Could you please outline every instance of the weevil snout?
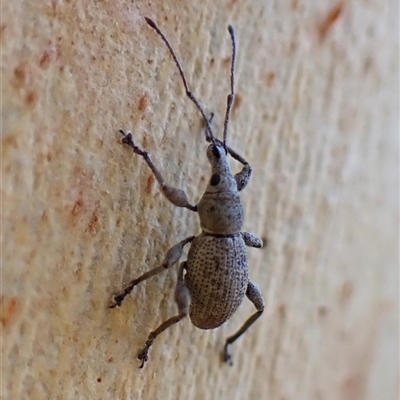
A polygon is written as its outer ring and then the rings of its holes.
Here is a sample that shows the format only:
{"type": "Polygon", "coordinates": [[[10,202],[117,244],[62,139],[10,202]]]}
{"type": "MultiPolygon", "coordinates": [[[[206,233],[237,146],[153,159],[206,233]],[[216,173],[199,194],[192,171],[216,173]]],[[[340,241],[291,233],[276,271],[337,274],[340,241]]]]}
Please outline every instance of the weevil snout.
{"type": "Polygon", "coordinates": [[[207,151],[207,157],[209,160],[211,164],[220,162],[220,160],[225,158],[226,159],[227,152],[223,145],[219,143],[215,144],[213,143],[208,146],[207,151]]]}
{"type": "Polygon", "coordinates": [[[227,157],[227,153],[224,147],[221,143],[213,143],[208,146],[206,154],[209,161],[211,165],[213,175],[214,174],[220,174],[222,175],[231,174],[229,163],[227,157]]]}
{"type": "Polygon", "coordinates": [[[237,190],[236,181],[232,175],[230,167],[227,156],[227,152],[221,142],[216,144],[210,144],[207,149],[207,157],[211,165],[211,172],[212,174],[207,188],[207,192],[229,192],[237,190]]]}

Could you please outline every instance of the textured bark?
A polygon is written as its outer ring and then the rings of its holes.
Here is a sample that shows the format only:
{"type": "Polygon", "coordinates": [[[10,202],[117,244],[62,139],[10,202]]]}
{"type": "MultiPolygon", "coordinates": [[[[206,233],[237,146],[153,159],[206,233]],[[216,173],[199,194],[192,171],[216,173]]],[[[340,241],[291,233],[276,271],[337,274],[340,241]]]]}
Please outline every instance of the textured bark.
{"type": "Polygon", "coordinates": [[[107,0],[99,2],[16,0],[1,2],[2,83],[1,148],[2,339],[1,394],[2,399],[170,399],[358,400],[397,399],[398,272],[398,91],[397,2],[379,0],[346,2],[286,0],[263,1],[141,2],[107,0]],[[242,196],[246,211],[245,229],[269,240],[267,249],[249,249],[250,279],[260,287],[266,301],[265,313],[233,347],[234,367],[219,364],[224,339],[235,331],[255,309],[246,299],[232,319],[216,331],[196,330],[187,318],[158,337],[143,371],[136,357],[151,330],[177,312],[173,298],[177,267],[136,287],[120,309],[107,309],[109,298],[129,280],[160,264],[168,247],[200,230],[196,215],[188,210],[175,208],[163,198],[146,163],[121,144],[118,129],[132,129],[134,140],[148,151],[168,182],[187,190],[190,203],[197,203],[209,178],[202,121],[193,105],[186,99],[177,71],[161,39],[144,23],[144,15],[156,20],[179,54],[192,88],[208,111],[216,112],[213,127],[221,138],[229,78],[230,44],[227,24],[235,26],[238,41],[237,92],[227,142],[252,164],[253,176],[242,196]]]}

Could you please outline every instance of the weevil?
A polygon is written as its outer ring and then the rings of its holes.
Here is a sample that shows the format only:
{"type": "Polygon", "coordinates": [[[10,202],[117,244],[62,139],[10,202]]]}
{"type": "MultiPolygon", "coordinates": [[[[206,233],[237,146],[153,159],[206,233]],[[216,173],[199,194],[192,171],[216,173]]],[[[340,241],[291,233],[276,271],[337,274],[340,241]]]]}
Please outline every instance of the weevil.
{"type": "Polygon", "coordinates": [[[175,293],[175,299],[178,309],[178,314],[161,323],[155,330],[150,333],[144,347],[139,351],[140,369],[148,360],[148,352],[154,341],[162,332],[189,315],[192,323],[200,329],[213,329],[220,326],[229,319],[238,308],[245,295],[254,305],[257,311],[249,317],[238,331],[226,339],[223,351],[223,360],[232,365],[232,357],[228,347],[234,342],[260,317],[264,309],[264,302],[261,290],[248,278],[248,261],[246,246],[261,248],[263,244],[262,240],[250,233],[241,231],[244,220],[244,208],[239,194],[248,184],[252,170],[248,162],[226,144],[226,140],[231,109],[234,101],[234,81],[236,50],[235,34],[231,25],[228,29],[232,43],[232,56],[230,72],[230,92],[228,96],[224,123],[223,140],[215,138],[211,126],[212,113],[209,119],[201,104],[189,89],[182,67],[168,40],[153,20],[145,17],[147,24],[156,31],[166,45],[177,67],[187,95],[199,111],[206,126],[205,133],[206,139],[209,143],[206,154],[211,167],[211,177],[204,193],[197,205],[190,204],[185,191],[166,184],[162,175],[151,159],[149,154],[134,143],[130,132],[119,131],[123,136],[122,142],[131,147],[133,151],[144,159],[157,180],[163,194],[173,205],[186,208],[199,214],[201,233],[197,236],[189,236],[173,246],[168,250],[161,265],[132,280],[120,293],[113,295],[109,307],[121,306],[122,302],[137,284],[166,270],[179,262],[185,246],[190,244],[187,260],[180,263],[175,293]],[[233,176],[228,159],[228,154],[242,165],[242,170],[233,176]]]}

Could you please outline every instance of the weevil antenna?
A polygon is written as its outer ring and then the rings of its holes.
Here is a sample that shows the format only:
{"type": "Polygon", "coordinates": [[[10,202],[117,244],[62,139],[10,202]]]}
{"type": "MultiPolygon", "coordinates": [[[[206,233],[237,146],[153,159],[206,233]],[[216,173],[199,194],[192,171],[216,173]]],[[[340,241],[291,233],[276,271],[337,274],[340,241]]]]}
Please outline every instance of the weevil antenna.
{"type": "Polygon", "coordinates": [[[232,106],[234,102],[235,97],[234,88],[234,74],[235,70],[236,50],[236,46],[235,35],[233,27],[229,24],[228,30],[231,37],[232,45],[232,57],[231,62],[230,79],[231,91],[227,98],[227,105],[224,124],[223,141],[223,146],[227,151],[226,142],[228,127],[231,111],[232,106]]]}
{"type": "Polygon", "coordinates": [[[157,32],[162,39],[166,45],[179,71],[183,84],[185,88],[186,94],[189,98],[195,105],[200,112],[205,123],[206,127],[206,139],[208,142],[212,141],[214,145],[217,143],[212,131],[210,123],[201,104],[189,89],[183,70],[173,49],[168,40],[153,20],[145,16],[146,23],[157,32]]]}

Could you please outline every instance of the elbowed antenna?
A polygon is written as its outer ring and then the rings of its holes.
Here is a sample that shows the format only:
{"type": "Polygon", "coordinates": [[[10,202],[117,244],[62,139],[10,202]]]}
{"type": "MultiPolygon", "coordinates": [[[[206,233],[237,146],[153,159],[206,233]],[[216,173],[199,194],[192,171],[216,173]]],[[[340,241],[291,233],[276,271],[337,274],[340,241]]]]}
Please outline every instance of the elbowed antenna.
{"type": "Polygon", "coordinates": [[[227,97],[227,105],[224,124],[223,141],[223,146],[227,152],[226,139],[227,135],[228,127],[231,111],[235,96],[234,89],[234,76],[235,68],[236,50],[236,46],[235,35],[233,27],[229,24],[228,30],[231,37],[232,45],[232,55],[230,75],[231,92],[227,97]]]}
{"type": "Polygon", "coordinates": [[[145,16],[145,19],[149,26],[155,30],[163,40],[167,47],[178,69],[184,86],[186,91],[186,94],[192,102],[193,102],[200,112],[202,116],[206,126],[206,140],[209,142],[213,142],[213,144],[217,144],[217,141],[213,135],[210,123],[207,117],[203,108],[200,103],[189,89],[187,83],[183,70],[173,49],[168,40],[153,20],[145,16]]]}

